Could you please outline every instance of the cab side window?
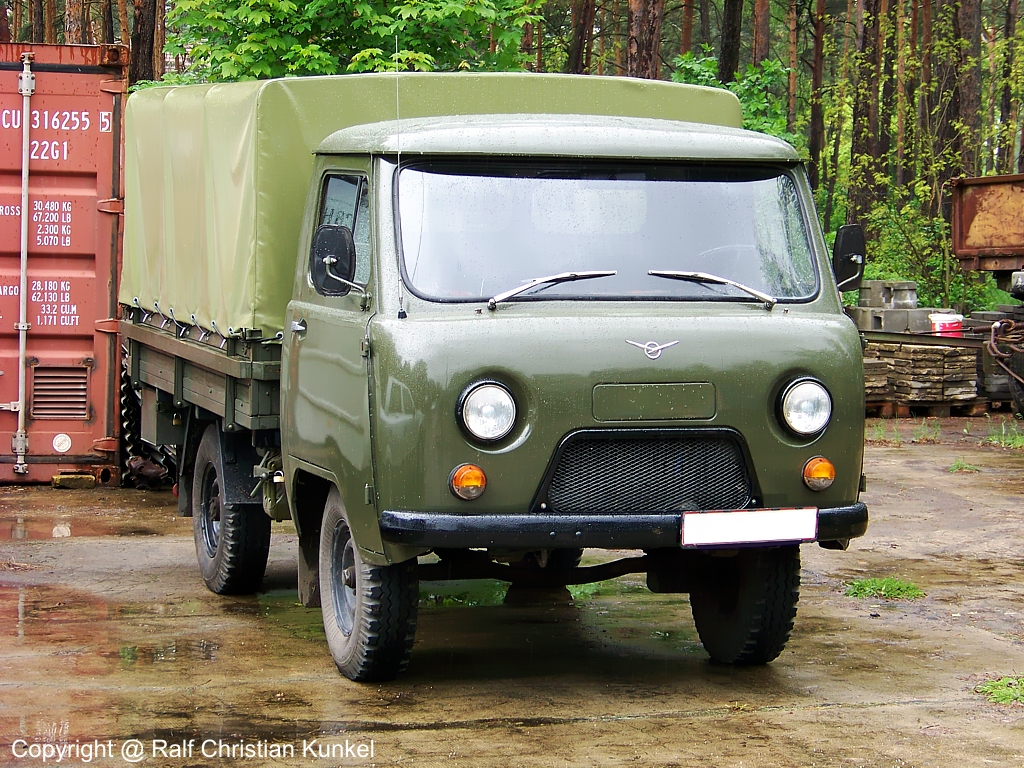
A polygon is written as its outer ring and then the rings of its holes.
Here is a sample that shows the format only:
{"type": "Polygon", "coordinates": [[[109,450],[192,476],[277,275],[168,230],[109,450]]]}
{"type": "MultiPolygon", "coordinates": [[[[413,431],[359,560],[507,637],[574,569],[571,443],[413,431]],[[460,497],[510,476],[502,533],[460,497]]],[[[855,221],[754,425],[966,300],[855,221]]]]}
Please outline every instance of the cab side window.
{"type": "MultiPolygon", "coordinates": [[[[368,185],[366,179],[360,176],[334,175],[325,179],[318,227],[323,225],[344,226],[352,232],[355,248],[356,264],[353,282],[366,286],[370,275],[370,219],[368,185]]],[[[333,285],[330,279],[321,279],[319,265],[311,263],[311,276],[315,289],[322,295],[342,295],[348,292],[343,285],[333,285]]]]}

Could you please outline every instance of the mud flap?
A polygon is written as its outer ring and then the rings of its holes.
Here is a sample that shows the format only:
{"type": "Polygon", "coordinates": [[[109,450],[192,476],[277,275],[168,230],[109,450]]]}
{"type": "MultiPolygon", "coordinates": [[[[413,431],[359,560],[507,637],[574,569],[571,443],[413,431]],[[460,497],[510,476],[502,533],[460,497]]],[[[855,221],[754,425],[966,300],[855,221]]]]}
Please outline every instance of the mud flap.
{"type": "MultiPolygon", "coordinates": [[[[262,497],[252,495],[253,489],[258,482],[253,476],[253,468],[260,463],[260,458],[252,444],[250,432],[230,433],[219,431],[221,466],[217,467],[218,475],[222,480],[222,491],[226,510],[242,509],[263,513],[262,497]]],[[[190,413],[186,427],[183,459],[179,462],[178,493],[178,512],[183,517],[192,517],[191,492],[195,456],[204,432],[209,422],[196,417],[194,413],[190,413]]]]}

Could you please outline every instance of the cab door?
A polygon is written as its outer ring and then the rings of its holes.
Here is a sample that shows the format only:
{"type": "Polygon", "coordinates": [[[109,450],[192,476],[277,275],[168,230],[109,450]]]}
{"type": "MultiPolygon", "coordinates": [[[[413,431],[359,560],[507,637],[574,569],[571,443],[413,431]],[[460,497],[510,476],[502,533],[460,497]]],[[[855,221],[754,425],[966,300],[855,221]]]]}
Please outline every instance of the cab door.
{"type": "Polygon", "coordinates": [[[283,353],[282,432],[284,452],[294,459],[325,471],[320,473],[336,479],[347,509],[356,517],[365,506],[365,487],[372,484],[368,365],[365,349],[367,327],[371,314],[365,292],[371,281],[372,250],[369,175],[365,169],[327,171],[321,178],[313,221],[306,221],[305,268],[300,270],[287,312],[283,353]],[[330,266],[310,246],[317,229],[323,225],[349,227],[355,247],[355,272],[348,284],[336,278],[330,266]]]}

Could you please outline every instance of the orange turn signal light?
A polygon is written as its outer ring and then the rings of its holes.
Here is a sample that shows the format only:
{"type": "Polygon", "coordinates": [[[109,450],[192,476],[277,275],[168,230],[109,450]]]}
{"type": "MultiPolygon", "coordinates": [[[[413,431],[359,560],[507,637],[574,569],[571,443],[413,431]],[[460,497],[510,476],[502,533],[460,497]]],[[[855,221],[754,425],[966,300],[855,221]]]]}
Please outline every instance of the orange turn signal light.
{"type": "Polygon", "coordinates": [[[452,493],[459,498],[466,500],[473,500],[480,497],[486,489],[486,477],[484,472],[479,466],[467,463],[458,466],[452,472],[449,479],[449,486],[452,493]]]}
{"type": "Polygon", "coordinates": [[[836,472],[834,465],[827,459],[823,457],[814,457],[805,464],[803,470],[803,480],[806,486],[812,490],[817,491],[822,491],[830,487],[835,480],[836,472]]]}

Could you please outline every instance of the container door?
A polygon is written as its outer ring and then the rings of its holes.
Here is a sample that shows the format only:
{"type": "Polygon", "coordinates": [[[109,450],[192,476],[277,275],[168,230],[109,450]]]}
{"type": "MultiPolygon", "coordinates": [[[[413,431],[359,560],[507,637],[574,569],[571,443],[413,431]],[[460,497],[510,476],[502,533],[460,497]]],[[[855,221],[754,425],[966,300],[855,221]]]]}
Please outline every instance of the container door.
{"type": "Polygon", "coordinates": [[[21,43],[0,45],[0,482],[49,482],[55,474],[88,471],[100,482],[113,482],[118,477],[119,395],[120,361],[115,319],[121,236],[122,186],[122,104],[127,83],[127,50],[119,46],[59,46],[21,43]],[[12,437],[18,429],[19,316],[23,98],[17,88],[23,53],[31,53],[35,85],[29,111],[29,231],[27,285],[26,431],[28,436],[27,473],[16,473],[12,437]]]}

